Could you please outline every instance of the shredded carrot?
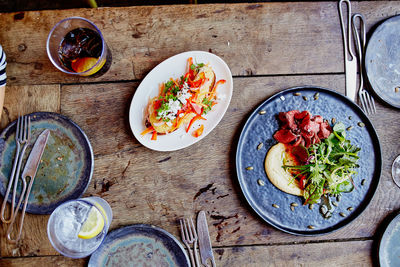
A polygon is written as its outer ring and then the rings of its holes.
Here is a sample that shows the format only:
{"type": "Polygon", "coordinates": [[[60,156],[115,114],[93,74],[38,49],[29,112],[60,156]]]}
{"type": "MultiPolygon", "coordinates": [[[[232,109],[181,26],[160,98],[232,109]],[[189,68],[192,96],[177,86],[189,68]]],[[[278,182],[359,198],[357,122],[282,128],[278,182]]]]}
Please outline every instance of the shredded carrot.
{"type": "Polygon", "coordinates": [[[158,132],[154,131],[153,132],[151,139],[152,140],[157,140],[157,133],[158,132]]]}
{"type": "Polygon", "coordinates": [[[219,84],[223,84],[227,81],[225,80],[219,80],[215,85],[211,91],[210,91],[208,99],[210,101],[215,95],[216,94],[216,90],[219,84]]]}
{"type": "Polygon", "coordinates": [[[148,133],[152,131],[154,131],[154,130],[153,126],[151,126],[147,128],[141,133],[142,136],[147,134],[148,133]]]}
{"type": "Polygon", "coordinates": [[[192,136],[196,137],[196,138],[202,135],[203,133],[204,127],[203,123],[199,128],[192,133],[192,136]]]}

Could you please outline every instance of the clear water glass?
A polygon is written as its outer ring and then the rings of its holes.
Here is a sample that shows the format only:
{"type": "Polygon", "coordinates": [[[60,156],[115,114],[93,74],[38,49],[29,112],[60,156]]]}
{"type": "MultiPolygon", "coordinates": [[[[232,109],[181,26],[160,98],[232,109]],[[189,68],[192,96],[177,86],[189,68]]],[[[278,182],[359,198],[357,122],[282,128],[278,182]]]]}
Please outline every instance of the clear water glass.
{"type": "Polygon", "coordinates": [[[47,227],[48,237],[53,247],[60,253],[65,256],[72,258],[82,258],[91,255],[102,243],[107,233],[112,220],[112,212],[111,208],[107,202],[101,198],[97,197],[89,197],[80,199],[68,201],[62,204],[54,210],[49,219],[47,227]],[[81,228],[88,216],[91,208],[97,209],[103,217],[104,221],[104,226],[101,232],[96,236],[90,239],[83,239],[78,237],[81,228]]]}

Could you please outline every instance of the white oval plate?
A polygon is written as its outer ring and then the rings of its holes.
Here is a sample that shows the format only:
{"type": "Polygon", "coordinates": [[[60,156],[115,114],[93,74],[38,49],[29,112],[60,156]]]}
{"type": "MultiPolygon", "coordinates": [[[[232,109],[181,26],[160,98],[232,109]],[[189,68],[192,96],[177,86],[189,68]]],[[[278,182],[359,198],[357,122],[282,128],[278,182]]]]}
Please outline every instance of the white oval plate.
{"type": "Polygon", "coordinates": [[[231,71],[225,62],[219,57],[211,53],[200,51],[190,51],[181,53],[169,58],[162,62],[149,72],[140,84],[135,93],[130,106],[129,116],[130,126],[135,137],[141,144],[153,150],[160,151],[172,151],[181,149],[189,146],[199,141],[209,134],[217,125],[223,117],[229,105],[232,96],[233,88],[233,83],[231,71]],[[171,77],[175,79],[185,74],[188,57],[192,57],[194,63],[209,63],[216,75],[216,81],[223,79],[227,81],[223,84],[220,84],[217,88],[217,99],[218,104],[214,106],[212,110],[205,115],[206,120],[200,120],[195,122],[187,134],[185,130],[187,127],[181,127],[172,133],[165,135],[158,135],[156,140],[151,140],[151,134],[140,135],[146,129],[145,124],[145,111],[151,98],[158,96],[159,90],[159,85],[169,80],[171,77]],[[193,137],[191,133],[201,125],[204,124],[204,133],[198,138],[193,137]]]}

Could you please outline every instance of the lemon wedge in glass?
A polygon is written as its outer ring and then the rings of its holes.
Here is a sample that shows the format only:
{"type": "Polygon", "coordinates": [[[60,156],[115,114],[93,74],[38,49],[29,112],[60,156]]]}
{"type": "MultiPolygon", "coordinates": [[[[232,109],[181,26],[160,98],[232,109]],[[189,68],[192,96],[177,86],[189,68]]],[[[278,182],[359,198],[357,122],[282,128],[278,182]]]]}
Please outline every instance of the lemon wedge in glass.
{"type": "Polygon", "coordinates": [[[97,208],[93,207],[92,207],[89,213],[88,217],[84,223],[78,235],[79,238],[86,239],[90,239],[96,236],[103,230],[104,226],[104,219],[101,213],[97,208]]]}

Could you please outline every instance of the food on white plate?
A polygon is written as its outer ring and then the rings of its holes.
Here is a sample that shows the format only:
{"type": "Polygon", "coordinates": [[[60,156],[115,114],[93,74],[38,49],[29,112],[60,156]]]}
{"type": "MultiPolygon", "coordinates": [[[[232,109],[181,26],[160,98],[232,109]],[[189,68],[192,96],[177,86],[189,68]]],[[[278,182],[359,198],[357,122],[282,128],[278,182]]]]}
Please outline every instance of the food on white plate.
{"type": "MultiPolygon", "coordinates": [[[[183,126],[186,126],[186,132],[188,132],[195,121],[200,120],[206,120],[205,115],[212,110],[212,107],[217,104],[217,85],[225,83],[225,80],[220,80],[216,82],[216,77],[212,68],[209,64],[199,63],[193,63],[193,58],[188,58],[186,73],[179,78],[174,80],[173,78],[162,84],[159,89],[159,95],[150,100],[146,113],[146,129],[142,132],[142,136],[151,133],[152,135],[151,139],[156,140],[158,135],[171,133],[183,126]]],[[[205,128],[203,124],[191,134],[195,137],[200,136],[205,128]]]]}
{"type": "Polygon", "coordinates": [[[281,127],[273,136],[279,143],[271,147],[266,157],[265,164],[266,173],[270,181],[278,188],[287,193],[304,197],[304,204],[311,204],[319,202],[322,196],[339,195],[342,193],[350,192],[354,189],[353,176],[356,172],[355,169],[359,167],[358,163],[360,148],[351,144],[350,140],[346,139],[346,129],[343,123],[338,123],[332,128],[327,121],[318,115],[313,117],[309,111],[302,111],[293,110],[288,112],[281,112],[279,116],[281,127]]]}

